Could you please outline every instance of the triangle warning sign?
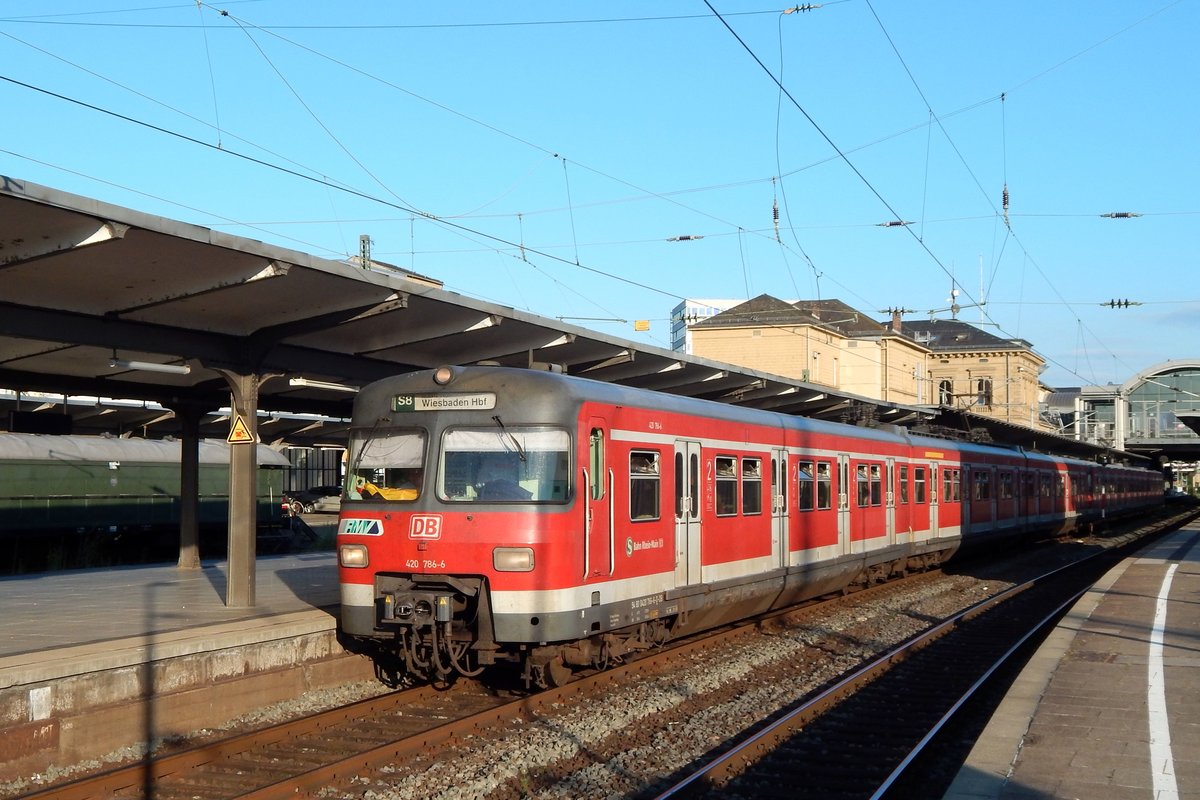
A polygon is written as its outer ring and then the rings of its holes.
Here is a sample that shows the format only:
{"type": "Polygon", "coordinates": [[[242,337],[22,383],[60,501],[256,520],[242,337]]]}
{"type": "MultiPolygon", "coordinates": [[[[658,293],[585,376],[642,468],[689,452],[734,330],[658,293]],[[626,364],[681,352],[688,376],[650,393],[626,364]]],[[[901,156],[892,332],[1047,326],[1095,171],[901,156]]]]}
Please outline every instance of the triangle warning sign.
{"type": "Polygon", "coordinates": [[[253,443],[254,440],[244,420],[241,415],[237,415],[227,438],[227,442],[232,444],[245,443],[253,443]]]}

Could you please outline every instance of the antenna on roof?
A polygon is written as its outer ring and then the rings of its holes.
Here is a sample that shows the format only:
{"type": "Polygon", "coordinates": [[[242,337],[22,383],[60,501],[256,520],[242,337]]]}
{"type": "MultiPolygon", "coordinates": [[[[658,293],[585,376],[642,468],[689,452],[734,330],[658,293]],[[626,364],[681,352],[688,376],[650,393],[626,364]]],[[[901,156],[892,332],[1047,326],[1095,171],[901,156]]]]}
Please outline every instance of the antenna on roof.
{"type": "MultiPolygon", "coordinates": [[[[946,307],[937,309],[932,309],[927,312],[932,320],[935,314],[947,311],[951,311],[951,319],[957,321],[957,315],[962,309],[976,307],[982,309],[986,302],[981,300],[981,302],[964,305],[959,304],[957,299],[961,292],[957,287],[956,281],[952,278],[950,294],[946,300],[950,305],[946,307]]],[[[979,324],[994,324],[981,321],[979,324]]]]}

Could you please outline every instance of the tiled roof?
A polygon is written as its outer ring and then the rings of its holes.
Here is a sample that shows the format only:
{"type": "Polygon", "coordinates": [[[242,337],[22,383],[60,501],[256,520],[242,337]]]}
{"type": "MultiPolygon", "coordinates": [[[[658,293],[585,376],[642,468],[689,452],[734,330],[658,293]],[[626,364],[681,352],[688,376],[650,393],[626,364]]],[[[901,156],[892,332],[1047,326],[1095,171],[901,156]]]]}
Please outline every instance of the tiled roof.
{"type": "Polygon", "coordinates": [[[901,329],[902,334],[936,351],[975,350],[1032,350],[1032,345],[1023,339],[1010,339],[999,337],[972,325],[958,320],[935,319],[929,320],[903,321],[901,329]]]}
{"type": "Polygon", "coordinates": [[[771,326],[812,326],[832,329],[847,337],[884,335],[889,332],[886,328],[840,300],[808,300],[788,303],[765,293],[719,314],[697,323],[696,328],[771,326]]]}

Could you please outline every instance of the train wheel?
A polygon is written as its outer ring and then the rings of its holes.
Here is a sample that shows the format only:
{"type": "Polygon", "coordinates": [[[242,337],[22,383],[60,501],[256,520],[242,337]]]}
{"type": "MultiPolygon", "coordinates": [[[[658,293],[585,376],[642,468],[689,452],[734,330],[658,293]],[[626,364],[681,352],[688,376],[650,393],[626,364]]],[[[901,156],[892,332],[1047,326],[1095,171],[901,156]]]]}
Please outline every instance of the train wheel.
{"type": "Polygon", "coordinates": [[[545,672],[549,685],[555,687],[560,687],[571,681],[573,677],[572,671],[564,662],[561,657],[556,657],[547,663],[545,672]]]}

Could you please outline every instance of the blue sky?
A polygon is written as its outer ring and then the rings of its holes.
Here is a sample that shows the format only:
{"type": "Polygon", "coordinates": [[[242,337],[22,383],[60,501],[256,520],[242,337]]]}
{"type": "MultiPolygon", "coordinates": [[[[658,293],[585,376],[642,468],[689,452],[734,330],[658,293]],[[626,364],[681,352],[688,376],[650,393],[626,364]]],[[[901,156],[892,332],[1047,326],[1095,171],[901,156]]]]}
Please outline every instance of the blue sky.
{"type": "Polygon", "coordinates": [[[960,318],[1003,336],[1026,338],[1050,362],[1043,379],[1055,387],[1119,381],[1166,359],[1200,357],[1200,161],[1195,152],[1200,111],[1200,6],[1195,2],[970,2],[943,0],[841,0],[798,14],[754,1],[416,4],[240,0],[217,4],[8,0],[0,5],[0,104],[8,112],[0,149],[0,173],[128,207],[331,258],[357,254],[360,233],[372,237],[374,258],[438,278],[454,291],[661,347],[669,346],[669,312],[681,298],[836,298],[882,320],[884,308],[905,308],[917,319],[948,306],[952,278],[959,283],[960,318]],[[1101,306],[1113,298],[1143,303],[1120,310],[1101,306]],[[649,333],[634,333],[634,320],[650,320],[649,333]]]}

